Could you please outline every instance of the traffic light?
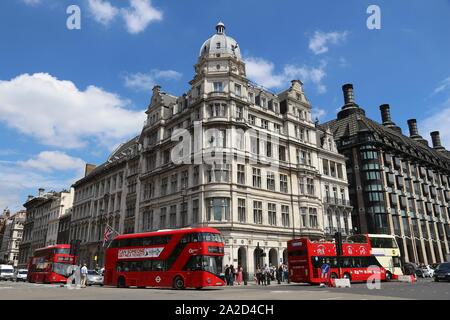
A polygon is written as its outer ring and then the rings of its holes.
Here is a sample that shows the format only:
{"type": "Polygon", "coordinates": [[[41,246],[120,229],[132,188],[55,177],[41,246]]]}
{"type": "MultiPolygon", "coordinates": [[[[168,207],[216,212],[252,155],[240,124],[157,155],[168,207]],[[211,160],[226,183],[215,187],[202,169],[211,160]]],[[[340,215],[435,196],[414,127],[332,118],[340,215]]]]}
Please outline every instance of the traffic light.
{"type": "Polygon", "coordinates": [[[336,232],[334,237],[335,237],[336,252],[337,256],[341,256],[343,254],[342,247],[342,242],[343,242],[342,238],[342,234],[340,232],[336,232]]]}

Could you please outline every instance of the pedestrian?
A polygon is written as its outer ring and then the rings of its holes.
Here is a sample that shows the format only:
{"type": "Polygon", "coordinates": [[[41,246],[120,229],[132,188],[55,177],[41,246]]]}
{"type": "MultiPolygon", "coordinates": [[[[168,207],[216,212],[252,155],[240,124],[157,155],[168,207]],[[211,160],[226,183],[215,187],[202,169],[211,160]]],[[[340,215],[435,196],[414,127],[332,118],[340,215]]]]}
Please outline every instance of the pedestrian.
{"type": "Polygon", "coordinates": [[[81,269],[81,287],[84,288],[86,287],[87,278],[88,270],[86,264],[87,263],[84,263],[82,268],[81,269]]]}
{"type": "Polygon", "coordinates": [[[264,271],[263,270],[264,278],[264,283],[265,281],[264,285],[270,285],[270,268],[266,265],[268,264],[265,264],[264,271]]]}
{"type": "Polygon", "coordinates": [[[281,284],[283,272],[283,269],[282,264],[280,264],[277,270],[276,275],[278,284],[281,284]]]}
{"type": "Polygon", "coordinates": [[[236,281],[238,285],[242,285],[241,284],[243,280],[243,270],[242,266],[238,265],[237,275],[236,277],[236,281]]]}
{"type": "Polygon", "coordinates": [[[225,281],[227,286],[231,285],[230,284],[230,268],[227,264],[225,267],[225,281]]]}
{"type": "Polygon", "coordinates": [[[256,276],[257,284],[260,285],[261,285],[262,279],[262,272],[259,266],[257,266],[256,272],[256,276]]]}
{"type": "Polygon", "coordinates": [[[233,286],[234,285],[235,275],[236,272],[233,265],[231,265],[230,268],[230,286],[233,286]]]}
{"type": "Polygon", "coordinates": [[[285,282],[289,283],[290,282],[289,279],[289,274],[288,267],[285,263],[283,267],[284,273],[284,278],[285,282]]]}

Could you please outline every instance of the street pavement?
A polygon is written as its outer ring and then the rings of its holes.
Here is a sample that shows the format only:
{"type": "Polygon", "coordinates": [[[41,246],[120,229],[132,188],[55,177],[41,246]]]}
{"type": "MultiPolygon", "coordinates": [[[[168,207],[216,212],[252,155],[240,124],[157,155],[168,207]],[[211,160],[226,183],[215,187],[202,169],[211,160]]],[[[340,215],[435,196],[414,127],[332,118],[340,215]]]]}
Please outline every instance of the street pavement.
{"type": "Polygon", "coordinates": [[[6,282],[0,282],[0,300],[127,300],[387,300],[397,299],[450,300],[450,283],[436,283],[429,279],[420,279],[414,284],[397,282],[381,283],[381,289],[368,289],[366,284],[352,284],[351,288],[321,288],[317,286],[298,284],[272,284],[268,286],[259,286],[252,284],[245,286],[238,286],[218,288],[205,288],[201,290],[195,290],[191,289],[181,290],[146,288],[129,288],[101,287],[95,286],[71,290],[61,285],[6,282]]]}

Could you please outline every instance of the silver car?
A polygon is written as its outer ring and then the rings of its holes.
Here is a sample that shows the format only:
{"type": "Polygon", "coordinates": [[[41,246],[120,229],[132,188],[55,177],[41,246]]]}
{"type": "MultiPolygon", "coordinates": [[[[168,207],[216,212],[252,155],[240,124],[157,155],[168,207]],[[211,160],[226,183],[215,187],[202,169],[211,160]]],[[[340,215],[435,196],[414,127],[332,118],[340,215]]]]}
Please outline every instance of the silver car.
{"type": "Polygon", "coordinates": [[[27,277],[28,271],[27,269],[19,269],[15,271],[13,279],[17,282],[21,281],[25,282],[27,281],[27,277]]]}
{"type": "Polygon", "coordinates": [[[86,282],[88,286],[94,285],[98,285],[103,286],[103,280],[104,280],[103,276],[96,271],[94,270],[88,270],[87,279],[88,280],[86,282]]]}

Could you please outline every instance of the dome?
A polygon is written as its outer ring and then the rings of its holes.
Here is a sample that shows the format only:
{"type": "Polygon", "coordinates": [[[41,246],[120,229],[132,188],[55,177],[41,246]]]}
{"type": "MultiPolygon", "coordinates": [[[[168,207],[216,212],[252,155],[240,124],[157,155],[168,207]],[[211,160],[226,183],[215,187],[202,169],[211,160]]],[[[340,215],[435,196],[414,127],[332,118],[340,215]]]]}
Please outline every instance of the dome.
{"type": "Polygon", "coordinates": [[[227,54],[235,56],[239,59],[241,59],[240,49],[237,43],[234,39],[230,37],[225,34],[225,25],[220,21],[216,26],[216,33],[212,37],[205,41],[200,50],[199,55],[200,57],[207,56],[214,56],[217,54],[227,54]]]}

